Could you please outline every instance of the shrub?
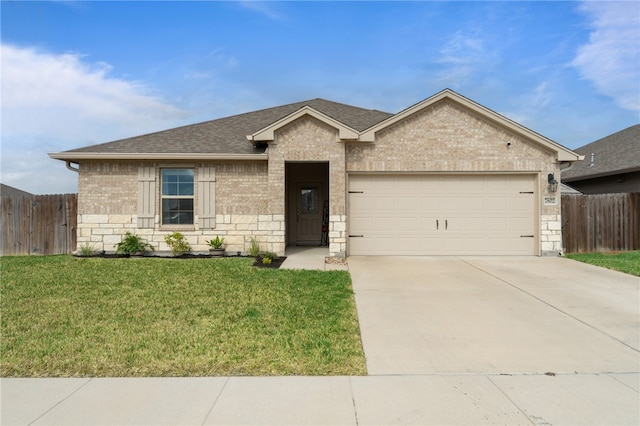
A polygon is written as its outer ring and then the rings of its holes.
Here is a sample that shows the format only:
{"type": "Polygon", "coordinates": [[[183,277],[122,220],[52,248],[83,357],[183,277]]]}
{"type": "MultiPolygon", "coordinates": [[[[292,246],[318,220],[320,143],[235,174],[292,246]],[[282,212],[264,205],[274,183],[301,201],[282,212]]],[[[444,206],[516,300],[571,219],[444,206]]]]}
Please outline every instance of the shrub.
{"type": "Polygon", "coordinates": [[[220,249],[223,247],[224,241],[224,237],[217,236],[215,237],[217,238],[206,241],[208,245],[215,249],[220,249]]]}
{"type": "Polygon", "coordinates": [[[182,255],[191,251],[191,247],[183,234],[179,232],[173,232],[172,234],[165,236],[165,242],[170,246],[173,256],[178,256],[182,255]]]}
{"type": "Polygon", "coordinates": [[[265,252],[261,254],[262,259],[262,263],[265,265],[269,265],[270,264],[278,257],[275,253],[271,252],[265,252]]]}
{"type": "Polygon", "coordinates": [[[116,253],[132,254],[133,253],[140,253],[144,252],[148,250],[154,251],[155,249],[151,244],[144,242],[142,238],[139,236],[130,232],[126,232],[121,242],[115,245],[116,249],[116,253]]]}

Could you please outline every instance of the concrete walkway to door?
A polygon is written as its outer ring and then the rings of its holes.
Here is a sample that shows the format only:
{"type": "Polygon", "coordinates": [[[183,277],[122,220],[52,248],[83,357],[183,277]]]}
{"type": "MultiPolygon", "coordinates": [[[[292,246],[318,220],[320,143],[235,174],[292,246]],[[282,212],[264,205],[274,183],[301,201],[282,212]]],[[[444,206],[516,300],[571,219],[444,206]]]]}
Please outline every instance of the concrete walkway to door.
{"type": "Polygon", "coordinates": [[[295,269],[318,270],[348,270],[347,262],[325,262],[329,255],[329,249],[325,246],[291,246],[286,248],[286,259],[280,267],[280,269],[295,269]]]}
{"type": "Polygon", "coordinates": [[[488,373],[497,374],[639,372],[640,355],[640,278],[562,258],[517,257],[362,257],[349,257],[349,267],[352,277],[364,348],[369,374],[433,374],[488,373]]]}

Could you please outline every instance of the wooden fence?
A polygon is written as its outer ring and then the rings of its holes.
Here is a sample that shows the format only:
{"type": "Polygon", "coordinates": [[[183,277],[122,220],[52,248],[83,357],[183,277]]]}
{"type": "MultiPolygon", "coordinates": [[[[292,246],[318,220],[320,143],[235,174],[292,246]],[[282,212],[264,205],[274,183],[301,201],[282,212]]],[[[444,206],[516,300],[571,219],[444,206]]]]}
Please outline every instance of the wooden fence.
{"type": "Polygon", "coordinates": [[[562,229],[563,245],[567,253],[640,250],[640,193],[626,193],[619,194],[562,195],[562,229]]]}
{"type": "Polygon", "coordinates": [[[55,195],[13,196],[2,196],[0,205],[1,215],[0,255],[24,255],[33,254],[37,255],[60,254],[68,253],[76,250],[77,208],[77,194],[59,194],[55,195]]]}

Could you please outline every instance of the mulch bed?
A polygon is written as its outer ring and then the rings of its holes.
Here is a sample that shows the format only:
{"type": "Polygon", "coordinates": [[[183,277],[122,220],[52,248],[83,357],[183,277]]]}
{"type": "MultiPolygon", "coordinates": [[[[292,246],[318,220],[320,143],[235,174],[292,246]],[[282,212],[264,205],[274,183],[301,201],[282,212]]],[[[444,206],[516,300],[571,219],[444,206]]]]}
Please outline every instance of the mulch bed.
{"type": "Polygon", "coordinates": [[[271,264],[263,264],[262,262],[262,258],[260,257],[256,257],[254,262],[253,265],[255,267],[263,268],[278,269],[286,259],[286,257],[279,257],[275,259],[273,259],[271,264]]]}
{"type": "MultiPolygon", "coordinates": [[[[103,252],[88,256],[84,256],[76,255],[76,257],[90,257],[113,258],[139,258],[143,257],[152,258],[162,258],[185,259],[219,258],[226,257],[239,257],[237,256],[213,256],[205,253],[197,254],[190,253],[179,256],[174,256],[170,254],[165,254],[153,253],[142,255],[134,255],[118,253],[108,253],[103,252]]],[[[279,269],[282,264],[286,259],[286,256],[280,257],[273,260],[271,264],[262,264],[262,257],[256,257],[253,266],[255,267],[271,269],[279,269]]],[[[244,256],[248,258],[252,256],[244,256]]]]}

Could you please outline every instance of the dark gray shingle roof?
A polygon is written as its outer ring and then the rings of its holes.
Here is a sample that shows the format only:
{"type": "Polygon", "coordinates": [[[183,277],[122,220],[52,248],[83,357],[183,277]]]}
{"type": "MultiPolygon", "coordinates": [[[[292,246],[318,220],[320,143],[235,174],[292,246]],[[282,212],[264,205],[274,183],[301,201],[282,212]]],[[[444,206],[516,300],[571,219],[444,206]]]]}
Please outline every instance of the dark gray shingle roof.
{"type": "Polygon", "coordinates": [[[567,170],[562,172],[562,180],[568,182],[590,178],[640,170],[640,123],[593,142],[575,150],[578,154],[586,156],[584,160],[573,163],[572,167],[567,170]],[[594,161],[591,166],[591,154],[594,153],[594,161]]]}
{"type": "Polygon", "coordinates": [[[71,153],[200,153],[227,154],[255,154],[263,152],[265,148],[256,148],[245,137],[306,106],[309,106],[338,121],[358,131],[368,128],[392,115],[381,111],[365,109],[318,98],[242,114],[153,133],[96,145],[65,151],[71,153]]]}

